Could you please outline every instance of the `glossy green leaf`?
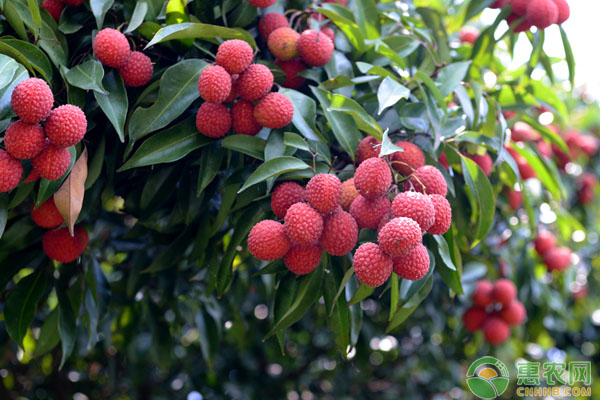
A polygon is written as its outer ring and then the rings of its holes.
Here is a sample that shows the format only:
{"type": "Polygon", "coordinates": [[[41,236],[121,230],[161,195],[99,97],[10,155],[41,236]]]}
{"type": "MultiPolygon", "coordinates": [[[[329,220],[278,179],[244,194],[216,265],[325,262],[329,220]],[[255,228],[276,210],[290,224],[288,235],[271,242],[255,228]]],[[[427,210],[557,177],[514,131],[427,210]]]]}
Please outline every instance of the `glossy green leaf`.
{"type": "Polygon", "coordinates": [[[282,89],[279,91],[291,100],[294,106],[294,113],[292,123],[304,137],[310,140],[321,140],[315,125],[316,115],[316,105],[315,100],[304,94],[294,90],[288,89],[282,89]]]}
{"type": "Polygon", "coordinates": [[[223,147],[243,153],[260,160],[264,160],[264,152],[266,144],[265,140],[255,136],[245,135],[231,135],[224,138],[221,144],[223,147]]]}
{"type": "Polygon", "coordinates": [[[58,330],[61,340],[62,356],[59,368],[61,370],[66,361],[71,354],[74,348],[76,337],[76,321],[77,317],[73,309],[71,302],[67,293],[59,288],[57,288],[56,291],[58,299],[58,330]]]}
{"type": "Polygon", "coordinates": [[[351,306],[358,303],[363,300],[369,296],[374,292],[375,288],[367,285],[363,283],[360,283],[360,285],[352,297],[348,302],[348,306],[351,306]]]}
{"type": "Polygon", "coordinates": [[[386,108],[394,106],[399,100],[409,98],[410,90],[393,79],[389,77],[385,77],[378,88],[377,95],[379,105],[378,114],[381,114],[386,108]]]}
{"type": "Polygon", "coordinates": [[[135,31],[144,21],[144,19],[148,11],[148,3],[144,1],[137,1],[132,15],[127,28],[125,32],[127,33],[135,31]]]}
{"type": "Polygon", "coordinates": [[[58,307],[55,307],[47,316],[40,330],[39,339],[37,340],[33,356],[38,357],[47,353],[57,346],[60,341],[60,336],[58,330],[58,307]]]}
{"type": "Polygon", "coordinates": [[[351,11],[346,9],[347,13],[344,13],[343,7],[331,4],[323,4],[323,7],[317,9],[317,11],[325,16],[335,24],[346,36],[349,42],[360,52],[366,51],[367,47],[365,41],[365,37],[362,30],[354,20],[351,11]]]}
{"type": "Polygon", "coordinates": [[[64,34],[59,30],[54,20],[47,11],[42,9],[41,12],[41,37],[38,43],[41,49],[43,49],[48,55],[50,59],[59,70],[63,66],[67,66],[69,52],[67,41],[64,34]]]}
{"type": "Polygon", "coordinates": [[[104,113],[115,129],[121,142],[124,142],[124,129],[128,108],[128,102],[127,93],[121,76],[115,71],[112,71],[102,79],[101,87],[105,87],[105,93],[94,90],[94,96],[99,105],[104,113]]]}
{"type": "Polygon", "coordinates": [[[373,0],[356,0],[350,4],[354,15],[358,24],[365,36],[365,38],[370,40],[379,38],[381,29],[379,18],[380,18],[375,1],[373,0]]]}
{"type": "Polygon", "coordinates": [[[495,197],[490,183],[485,174],[475,162],[466,157],[461,157],[463,173],[466,184],[470,188],[478,206],[476,219],[476,226],[474,232],[474,238],[471,247],[475,246],[484,238],[491,227],[494,218],[495,204],[495,197]]]}
{"type": "Polygon", "coordinates": [[[97,27],[99,30],[102,29],[105,16],[108,10],[113,6],[114,0],[90,0],[90,7],[95,18],[97,27]]]}
{"type": "Polygon", "coordinates": [[[76,87],[86,90],[93,90],[105,95],[110,95],[102,86],[102,82],[104,75],[104,70],[102,64],[95,60],[89,60],[79,65],[78,65],[66,72],[65,77],[68,83],[76,87]]]}
{"type": "Polygon", "coordinates": [[[256,184],[265,181],[270,178],[275,177],[287,172],[309,169],[309,167],[305,162],[293,157],[288,156],[284,156],[269,160],[259,166],[246,181],[238,192],[239,193],[256,184]]]}
{"type": "Polygon", "coordinates": [[[240,39],[246,41],[254,48],[256,48],[256,44],[253,37],[246,30],[235,28],[228,28],[221,26],[189,22],[166,26],[160,29],[146,46],[146,48],[162,42],[178,39],[214,39],[218,38],[225,39],[240,39]]]}
{"type": "Polygon", "coordinates": [[[441,83],[440,90],[443,97],[450,95],[455,89],[465,78],[470,67],[471,63],[470,61],[459,62],[453,63],[441,69],[438,74],[437,82],[441,83]]]}
{"type": "Polygon", "coordinates": [[[27,42],[5,37],[7,38],[0,38],[0,54],[5,54],[13,58],[26,67],[31,73],[39,73],[45,80],[50,82],[53,76],[52,67],[46,55],[39,49],[35,46],[27,42]]]}
{"type": "Polygon", "coordinates": [[[200,160],[198,184],[196,194],[198,198],[207,186],[214,180],[219,171],[223,156],[223,150],[215,146],[209,146],[203,150],[200,160]]]}

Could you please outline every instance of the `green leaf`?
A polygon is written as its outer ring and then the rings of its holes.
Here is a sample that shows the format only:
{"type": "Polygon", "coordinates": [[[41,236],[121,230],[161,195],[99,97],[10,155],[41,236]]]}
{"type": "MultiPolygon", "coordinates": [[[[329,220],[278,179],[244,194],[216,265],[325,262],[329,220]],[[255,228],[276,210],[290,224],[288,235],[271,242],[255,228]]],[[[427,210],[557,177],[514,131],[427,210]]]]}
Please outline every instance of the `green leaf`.
{"type": "Polygon", "coordinates": [[[463,293],[461,282],[461,276],[459,271],[453,262],[449,245],[444,237],[440,235],[433,235],[434,240],[437,242],[436,251],[437,249],[436,265],[438,265],[438,270],[444,281],[453,291],[459,294],[463,293]]]}
{"type": "Polygon", "coordinates": [[[570,154],[570,150],[564,141],[562,137],[552,130],[547,127],[542,125],[534,118],[524,113],[521,117],[522,121],[526,122],[528,124],[540,133],[543,138],[558,146],[564,153],[570,154]]]}
{"type": "Polygon", "coordinates": [[[61,340],[62,356],[59,368],[61,370],[74,348],[76,337],[76,315],[68,295],[67,292],[59,288],[56,288],[56,292],[58,299],[58,306],[59,310],[58,315],[58,329],[61,340]]]}
{"type": "Polygon", "coordinates": [[[41,38],[38,43],[40,47],[46,52],[51,60],[59,70],[62,66],[66,66],[68,62],[68,46],[67,41],[64,35],[58,28],[52,16],[45,10],[41,10],[41,38]]]}
{"type": "Polygon", "coordinates": [[[129,33],[135,31],[144,21],[144,19],[148,11],[148,3],[144,1],[137,1],[132,15],[125,33],[129,33]]]}
{"type": "Polygon", "coordinates": [[[325,16],[335,24],[346,36],[351,44],[361,53],[367,50],[367,46],[365,42],[365,38],[363,32],[356,22],[353,20],[353,16],[350,10],[344,10],[344,7],[331,4],[322,4],[324,5],[316,10],[325,16]]]}
{"type": "Polygon", "coordinates": [[[483,10],[491,5],[495,0],[470,0],[468,6],[465,11],[465,15],[463,23],[480,14],[483,10]]]}
{"type": "Polygon", "coordinates": [[[392,273],[391,279],[390,292],[390,310],[389,317],[388,321],[391,321],[396,312],[398,308],[399,302],[399,279],[397,274],[392,273]]]}
{"type": "Polygon", "coordinates": [[[41,328],[38,341],[37,340],[33,356],[38,357],[47,353],[53,349],[60,342],[60,336],[58,330],[58,307],[55,307],[47,316],[41,328]]]}
{"type": "Polygon", "coordinates": [[[184,254],[186,249],[190,243],[189,239],[191,234],[191,227],[188,227],[182,231],[162,253],[155,258],[150,266],[140,272],[141,273],[155,273],[169,268],[178,262],[182,254],[184,254]]]}
{"type": "Polygon", "coordinates": [[[218,173],[222,161],[223,155],[223,150],[212,145],[203,150],[200,160],[199,176],[196,196],[199,197],[207,186],[212,182],[218,173]]]}
{"type": "Polygon", "coordinates": [[[348,302],[348,306],[351,306],[358,303],[363,300],[369,296],[374,292],[375,288],[367,285],[363,283],[360,283],[360,285],[352,297],[348,302]]]}
{"type": "Polygon", "coordinates": [[[342,112],[352,116],[358,128],[366,133],[379,139],[383,136],[383,132],[374,118],[370,116],[358,102],[353,99],[344,96],[340,94],[331,94],[329,97],[330,102],[329,107],[330,110],[335,111],[342,112]]]}
{"type": "Polygon", "coordinates": [[[471,65],[471,61],[466,61],[460,62],[453,63],[445,67],[440,70],[438,75],[437,82],[441,83],[440,90],[443,97],[446,97],[452,93],[455,89],[464,79],[471,65]]]}
{"type": "Polygon", "coordinates": [[[15,6],[11,1],[3,0],[2,13],[10,25],[21,39],[26,40],[28,39],[28,35],[23,21],[25,20],[19,13],[19,12],[15,6]]]}
{"type": "Polygon", "coordinates": [[[12,58],[2,54],[0,54],[0,90],[10,84],[15,76],[15,74],[19,68],[19,64],[12,58]]]}
{"type": "Polygon", "coordinates": [[[104,70],[102,64],[95,60],[89,60],[69,70],[65,75],[67,82],[73,86],[86,90],[93,90],[105,95],[110,95],[102,86],[102,82],[104,75],[104,70]]]}
{"type": "Polygon", "coordinates": [[[114,0],[90,0],[90,7],[95,18],[98,30],[102,29],[104,18],[107,11],[113,6],[114,0]]]}
{"type": "Polygon", "coordinates": [[[353,13],[355,16],[358,24],[366,38],[371,40],[379,38],[381,35],[380,16],[375,1],[371,0],[356,0],[350,4],[352,8],[353,13]]]}
{"type": "Polygon", "coordinates": [[[287,172],[294,171],[304,170],[310,167],[303,161],[294,157],[284,156],[269,160],[259,166],[250,176],[238,192],[241,193],[249,187],[264,181],[270,178],[275,177],[287,172]]]}
{"type": "Polygon", "coordinates": [[[113,70],[103,79],[100,86],[106,89],[105,93],[94,90],[94,96],[100,107],[115,129],[121,142],[124,142],[124,127],[128,109],[128,102],[127,93],[122,78],[117,72],[113,70]]]}
{"type": "Polygon", "coordinates": [[[27,0],[27,6],[28,4],[30,14],[32,19],[34,31],[33,33],[35,38],[37,39],[41,25],[41,18],[39,5],[37,1],[35,0],[27,0]]]}
{"type": "Polygon", "coordinates": [[[264,160],[264,152],[266,144],[265,140],[255,136],[245,135],[237,134],[239,135],[231,135],[224,138],[221,143],[223,147],[243,153],[260,160],[264,160]]]}
{"type": "Polygon", "coordinates": [[[387,108],[393,106],[402,99],[407,99],[410,94],[410,90],[396,81],[396,80],[389,77],[385,77],[378,88],[377,95],[379,105],[378,114],[380,114],[387,108]]]}
{"type": "Polygon", "coordinates": [[[228,28],[221,26],[199,23],[187,22],[189,23],[183,23],[171,25],[161,28],[154,36],[151,41],[147,44],[145,48],[167,41],[178,39],[214,39],[218,38],[225,39],[240,39],[249,43],[252,48],[256,49],[256,44],[252,35],[243,29],[237,28],[228,28]]]}
{"type": "Polygon", "coordinates": [[[35,74],[36,70],[46,81],[51,82],[53,74],[50,62],[45,54],[37,47],[27,42],[6,37],[0,39],[0,54],[5,54],[13,58],[23,65],[31,72],[35,74]]]}
{"type": "Polygon", "coordinates": [[[477,164],[469,158],[462,156],[461,160],[464,178],[473,195],[478,206],[476,220],[476,227],[474,231],[474,239],[470,247],[475,246],[484,238],[491,227],[493,221],[495,208],[495,197],[490,183],[485,174],[477,164]]]}
{"type": "MultiPolygon", "coordinates": [[[[337,291],[332,301],[333,304],[336,304],[339,297],[345,289],[346,285],[352,276],[353,276],[354,272],[353,268],[348,268],[346,271],[337,291]]],[[[330,316],[333,312],[333,306],[329,311],[330,316]]]]}
{"type": "Polygon", "coordinates": [[[574,82],[576,69],[575,66],[575,61],[572,49],[566,33],[561,25],[559,27],[565,53],[565,59],[566,59],[569,71],[569,80],[571,84],[571,88],[574,88],[574,82]]]}
{"type": "Polygon", "coordinates": [[[551,164],[546,162],[541,156],[525,148],[514,145],[512,147],[522,156],[524,157],[536,174],[536,176],[548,190],[556,200],[560,200],[564,197],[566,197],[566,193],[564,193],[564,189],[559,179],[559,174],[555,171],[550,170],[549,168],[551,164]]]}
{"type": "Polygon", "coordinates": [[[283,264],[282,259],[278,259],[269,263],[264,267],[259,270],[252,275],[254,277],[262,275],[271,274],[275,274],[280,272],[289,271],[285,265],[283,264]]]}
{"type": "Polygon", "coordinates": [[[294,113],[292,123],[304,137],[310,140],[321,140],[315,124],[316,118],[316,102],[310,97],[297,91],[289,89],[280,89],[280,92],[290,99],[294,106],[294,113]]]}
{"type": "Polygon", "coordinates": [[[307,141],[297,134],[292,132],[284,132],[284,144],[287,146],[306,151],[311,151],[307,141]]]}

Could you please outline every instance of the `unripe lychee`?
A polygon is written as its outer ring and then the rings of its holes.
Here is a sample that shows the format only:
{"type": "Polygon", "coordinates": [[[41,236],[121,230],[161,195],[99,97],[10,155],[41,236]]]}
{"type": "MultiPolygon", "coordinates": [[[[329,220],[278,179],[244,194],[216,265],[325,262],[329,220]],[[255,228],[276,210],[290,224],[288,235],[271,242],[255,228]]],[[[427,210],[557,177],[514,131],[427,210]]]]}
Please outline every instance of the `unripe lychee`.
{"type": "Polygon", "coordinates": [[[399,151],[392,154],[391,159],[391,164],[394,169],[401,174],[407,176],[413,173],[417,169],[425,165],[425,156],[422,150],[417,146],[410,142],[403,141],[395,143],[395,145],[404,149],[403,153],[399,151]]]}
{"type": "Polygon", "coordinates": [[[334,50],[334,45],[331,39],[326,35],[320,32],[310,29],[303,32],[297,42],[298,51],[302,59],[307,65],[319,67],[327,64],[331,58],[334,50]]]}
{"type": "Polygon", "coordinates": [[[300,36],[296,31],[288,27],[282,27],[273,31],[268,37],[267,44],[269,49],[275,58],[284,61],[288,61],[297,57],[298,55],[298,50],[297,43],[300,36]]]}
{"type": "Polygon", "coordinates": [[[377,244],[371,242],[367,242],[358,247],[354,255],[353,264],[353,268],[358,280],[368,286],[377,287],[385,283],[390,276],[393,268],[392,258],[383,252],[377,244]]]}
{"type": "Polygon", "coordinates": [[[516,299],[517,293],[516,287],[513,282],[507,279],[499,279],[494,283],[492,293],[492,298],[494,302],[501,303],[506,308],[512,301],[516,299]]]}
{"type": "Polygon", "coordinates": [[[338,256],[342,256],[350,253],[356,244],[358,237],[358,227],[355,220],[349,213],[339,209],[338,211],[324,218],[323,232],[320,241],[321,248],[331,255],[338,256]]]}
{"type": "Polygon", "coordinates": [[[276,0],[248,0],[248,4],[249,3],[253,6],[259,8],[265,8],[269,7],[274,4],[275,4],[276,0]]]}
{"type": "Polygon", "coordinates": [[[319,264],[321,260],[322,251],[318,244],[305,246],[293,243],[289,250],[284,257],[284,263],[290,271],[298,275],[303,275],[312,272],[319,264]]]}
{"type": "Polygon", "coordinates": [[[483,155],[477,154],[467,154],[467,157],[474,161],[482,170],[486,176],[490,176],[493,166],[493,162],[489,154],[485,153],[483,155]]]}
{"type": "Polygon", "coordinates": [[[139,51],[133,51],[123,65],[119,68],[119,72],[126,86],[134,87],[138,87],[146,85],[152,77],[153,73],[153,67],[151,59],[143,53],[139,51]]]}
{"type": "Polygon", "coordinates": [[[486,319],[483,325],[483,331],[485,339],[487,342],[493,345],[498,345],[504,342],[510,335],[510,328],[501,318],[497,317],[490,317],[486,319]]]}
{"type": "Polygon", "coordinates": [[[352,179],[347,180],[342,183],[342,193],[340,201],[341,206],[345,211],[349,211],[352,203],[359,195],[354,184],[354,178],[350,178],[352,179]]]}
{"type": "Polygon", "coordinates": [[[556,238],[551,232],[547,230],[542,230],[544,231],[540,231],[534,241],[535,250],[539,255],[543,255],[544,253],[552,248],[556,247],[556,238]]]}
{"type": "Polygon", "coordinates": [[[526,311],[524,305],[516,300],[511,302],[509,306],[503,308],[500,312],[500,316],[507,324],[512,325],[521,325],[526,317],[526,311]]]}
{"type": "Polygon", "coordinates": [[[367,136],[358,144],[356,153],[357,163],[360,164],[367,159],[375,157],[378,157],[381,150],[381,144],[378,140],[371,136],[367,136]]]}
{"type": "Polygon", "coordinates": [[[386,214],[390,212],[391,206],[391,202],[387,197],[383,196],[377,199],[371,201],[360,195],[351,203],[350,212],[352,216],[357,222],[359,229],[368,228],[373,229],[377,229],[379,223],[386,214]]]}
{"type": "Polygon", "coordinates": [[[47,144],[44,149],[36,157],[32,159],[32,164],[42,178],[49,180],[56,180],[62,177],[69,169],[71,162],[71,155],[69,149],[65,147],[60,147],[53,144],[47,144]]]}
{"type": "Polygon", "coordinates": [[[301,76],[297,76],[297,74],[307,69],[307,66],[299,59],[295,59],[287,61],[275,60],[275,64],[279,66],[283,71],[286,75],[286,78],[282,85],[284,87],[293,89],[297,89],[301,87],[305,82],[305,78],[301,76]]]}
{"type": "Polygon", "coordinates": [[[20,181],[23,174],[23,169],[22,165],[20,161],[12,157],[9,153],[5,151],[0,149],[0,192],[7,192],[11,190],[18,185],[20,181]]]}
{"type": "Polygon", "coordinates": [[[43,80],[38,78],[29,78],[19,83],[15,88],[11,96],[11,106],[16,115],[24,122],[29,123],[38,123],[47,117],[51,110],[54,102],[54,98],[51,90],[47,83],[43,80]]]}
{"type": "Polygon", "coordinates": [[[487,317],[487,314],[483,308],[474,306],[466,310],[462,318],[465,329],[470,332],[473,333],[481,329],[487,317]]]}
{"type": "Polygon", "coordinates": [[[58,24],[61,14],[65,6],[62,0],[42,0],[41,7],[45,9],[52,17],[58,24]]]}
{"type": "Polygon", "coordinates": [[[391,211],[394,218],[405,217],[412,219],[418,223],[423,233],[430,229],[436,220],[435,215],[435,209],[430,197],[421,193],[415,192],[402,192],[395,197],[392,203],[391,211]]]}
{"type": "Polygon", "coordinates": [[[82,226],[76,226],[74,229],[74,234],[73,238],[66,227],[56,230],[50,230],[45,233],[42,240],[43,249],[47,256],[52,259],[64,263],[68,263],[74,261],[83,253],[87,246],[88,242],[88,233],[82,226]]]}
{"type": "Polygon", "coordinates": [[[218,65],[210,65],[205,68],[200,75],[198,82],[198,88],[200,96],[207,102],[219,104],[224,102],[230,94],[232,87],[232,79],[228,72],[222,67],[218,65]]]}
{"type": "Polygon", "coordinates": [[[16,121],[7,128],[4,138],[4,144],[6,149],[11,156],[17,159],[30,159],[41,153],[46,141],[43,128],[38,124],[30,124],[20,121],[16,121]]]}
{"type": "Polygon", "coordinates": [[[240,74],[251,64],[254,55],[252,48],[247,42],[237,39],[224,41],[218,48],[215,61],[217,65],[219,65],[225,69],[229,74],[240,74]]]}
{"type": "Polygon", "coordinates": [[[553,0],[558,10],[558,15],[556,23],[560,25],[568,19],[570,15],[570,8],[566,0],[553,0]]]}
{"type": "Polygon", "coordinates": [[[280,93],[275,92],[268,94],[257,103],[254,109],[254,117],[259,124],[270,129],[277,129],[282,128],[288,125],[292,122],[294,114],[294,107],[292,102],[284,95],[280,93]]]}
{"type": "Polygon", "coordinates": [[[273,85],[274,79],[273,75],[267,66],[260,64],[252,64],[242,73],[241,73],[236,83],[239,95],[244,99],[252,101],[260,99],[268,93],[273,85]]]}
{"type": "Polygon", "coordinates": [[[94,39],[93,46],[94,53],[101,63],[107,66],[117,68],[124,64],[130,55],[131,52],[129,43],[125,35],[117,30],[110,28],[105,28],[98,32],[98,33],[94,39]]]}
{"type": "Polygon", "coordinates": [[[427,231],[429,233],[433,235],[443,235],[450,227],[452,220],[452,212],[450,204],[446,198],[440,195],[435,194],[429,196],[435,210],[435,220],[433,224],[427,231]]]}
{"type": "Polygon", "coordinates": [[[80,142],[86,134],[87,126],[87,120],[85,114],[78,106],[67,104],[58,107],[51,111],[44,126],[45,133],[52,144],[62,147],[67,147],[72,146],[80,142]]]}
{"type": "Polygon", "coordinates": [[[34,206],[31,211],[31,217],[34,223],[42,228],[51,229],[55,228],[62,224],[64,220],[62,216],[59,212],[55,205],[53,198],[50,198],[36,208],[34,206]]]}
{"type": "Polygon", "coordinates": [[[553,0],[530,0],[528,3],[526,12],[527,18],[532,24],[540,29],[544,29],[558,21],[558,8],[553,0]]]}
{"type": "Polygon", "coordinates": [[[323,218],[316,210],[306,203],[297,203],[290,206],[284,218],[284,225],[287,235],[292,241],[302,245],[309,245],[318,243],[323,230],[323,218]]]}
{"type": "Polygon", "coordinates": [[[415,191],[431,195],[435,193],[444,197],[447,195],[447,184],[441,172],[436,168],[430,165],[426,165],[419,168],[413,173],[408,181],[404,185],[404,190],[407,191],[412,187],[415,191]]]}
{"type": "Polygon", "coordinates": [[[401,217],[397,218],[394,218],[381,229],[378,234],[378,242],[381,249],[386,253],[393,257],[399,257],[411,251],[422,239],[420,226],[415,221],[409,218],[401,217]]]}
{"type": "Polygon", "coordinates": [[[492,294],[494,286],[490,281],[483,279],[476,282],[475,290],[472,296],[472,301],[476,306],[485,307],[493,302],[492,294]]]}
{"type": "Polygon", "coordinates": [[[277,218],[284,219],[285,216],[289,208],[294,204],[304,202],[306,198],[305,189],[300,185],[294,182],[284,182],[276,187],[272,194],[271,201],[271,208],[277,218]]]}
{"type": "Polygon", "coordinates": [[[338,177],[332,174],[319,174],[311,178],[306,186],[306,198],[310,205],[318,211],[323,214],[331,213],[339,207],[340,203],[342,188],[342,184],[338,177]]]}
{"type": "Polygon", "coordinates": [[[274,12],[272,13],[268,13],[261,17],[258,24],[258,28],[260,36],[265,40],[267,39],[270,34],[277,29],[283,27],[288,27],[289,23],[286,17],[279,13],[274,12]]]}
{"type": "Polygon", "coordinates": [[[472,45],[474,44],[479,36],[480,33],[478,29],[472,26],[464,26],[459,32],[459,40],[463,43],[468,43],[472,45]]]}
{"type": "Polygon", "coordinates": [[[256,120],[254,116],[254,105],[248,100],[241,99],[232,106],[231,111],[233,131],[238,134],[242,134],[254,136],[260,131],[262,127],[256,120]]]}
{"type": "Polygon", "coordinates": [[[205,102],[202,104],[197,113],[196,120],[196,126],[199,132],[208,137],[215,138],[219,138],[225,136],[231,128],[232,123],[232,119],[230,111],[224,105],[205,102]]]}
{"type": "Polygon", "coordinates": [[[419,242],[415,247],[402,256],[397,257],[393,257],[393,270],[400,278],[410,280],[420,280],[427,274],[430,264],[429,254],[426,247],[419,242]]]}
{"type": "Polygon", "coordinates": [[[527,7],[529,0],[510,0],[510,4],[512,9],[514,13],[521,16],[521,15],[525,15],[527,10],[527,7]]]}
{"type": "Polygon", "coordinates": [[[289,250],[291,243],[285,232],[284,226],[279,222],[271,220],[263,220],[254,225],[248,236],[248,251],[256,258],[265,261],[272,261],[283,257],[289,250]]]}
{"type": "Polygon", "coordinates": [[[566,247],[557,247],[549,250],[545,252],[543,256],[543,260],[547,267],[549,271],[562,271],[568,268],[571,264],[571,257],[572,253],[570,249],[566,247]]]}
{"type": "Polygon", "coordinates": [[[360,164],[357,169],[354,177],[355,187],[362,196],[368,199],[373,200],[382,196],[385,195],[390,187],[392,180],[391,171],[388,165],[383,159],[377,158],[369,158],[360,164]]]}

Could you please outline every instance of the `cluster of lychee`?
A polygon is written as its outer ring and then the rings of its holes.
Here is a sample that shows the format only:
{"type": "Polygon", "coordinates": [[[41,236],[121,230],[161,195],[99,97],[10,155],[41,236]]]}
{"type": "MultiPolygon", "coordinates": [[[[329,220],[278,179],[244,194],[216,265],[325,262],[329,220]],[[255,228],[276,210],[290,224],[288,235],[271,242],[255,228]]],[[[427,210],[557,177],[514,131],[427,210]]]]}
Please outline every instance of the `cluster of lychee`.
{"type": "Polygon", "coordinates": [[[600,143],[598,139],[591,135],[584,134],[577,130],[572,129],[561,132],[558,127],[551,125],[548,127],[562,136],[569,150],[567,154],[554,144],[553,144],[550,151],[547,152],[546,156],[549,157],[553,154],[557,161],[560,168],[564,170],[567,164],[573,160],[583,156],[592,157],[596,155],[600,149],[600,143]]]}
{"type": "Polygon", "coordinates": [[[52,17],[58,24],[62,12],[66,6],[74,6],[76,7],[82,5],[86,0],[42,0],[41,7],[45,9],[52,17]]]}
{"type": "Polygon", "coordinates": [[[537,253],[541,256],[544,263],[547,267],[549,271],[562,271],[567,269],[571,264],[571,259],[572,253],[569,248],[564,246],[558,247],[556,238],[549,230],[543,230],[538,233],[538,235],[534,240],[534,246],[537,253]]]}
{"type": "Polygon", "coordinates": [[[43,250],[49,258],[64,263],[72,262],[78,258],[85,250],[88,244],[88,232],[81,226],[75,226],[73,236],[71,236],[67,227],[58,228],[64,223],[64,219],[58,210],[52,197],[43,203],[38,207],[33,207],[31,211],[31,217],[33,222],[40,227],[48,229],[44,235],[42,241],[43,250]]]}
{"type": "Polygon", "coordinates": [[[94,54],[103,65],[118,69],[119,73],[122,78],[125,85],[132,87],[137,87],[146,85],[152,77],[153,73],[153,66],[150,58],[140,51],[131,51],[129,42],[124,34],[117,30],[110,28],[103,28],[95,37],[93,43],[94,54]]]}
{"type": "Polygon", "coordinates": [[[529,30],[533,25],[540,29],[544,29],[554,24],[560,25],[568,19],[570,15],[570,8],[566,0],[496,0],[489,8],[503,8],[510,4],[512,12],[507,18],[507,23],[511,25],[518,20],[520,20],[519,24],[513,28],[514,32],[521,32],[529,30]]]}
{"type": "Polygon", "coordinates": [[[249,44],[241,40],[235,39],[225,41],[219,46],[216,57],[216,64],[207,66],[200,75],[198,83],[198,89],[201,97],[205,101],[198,110],[196,118],[196,126],[199,132],[211,138],[220,138],[226,135],[232,128],[235,133],[248,135],[255,135],[264,127],[275,129],[283,128],[292,121],[294,112],[293,104],[283,93],[271,92],[274,81],[273,74],[267,66],[252,62],[254,55],[252,49],[249,44]],[[223,103],[230,103],[237,101],[229,108],[223,103]]]}
{"type": "Polygon", "coordinates": [[[486,341],[493,345],[498,345],[504,342],[510,335],[510,326],[522,325],[526,318],[526,310],[523,304],[517,300],[517,290],[513,282],[507,279],[500,279],[493,283],[484,279],[476,282],[476,287],[472,297],[473,306],[467,309],[463,315],[463,323],[466,329],[472,333],[482,330],[486,341]]]}
{"type": "Polygon", "coordinates": [[[40,78],[29,78],[19,83],[14,90],[11,97],[11,105],[14,112],[21,119],[9,125],[4,136],[4,146],[6,151],[0,149],[0,192],[10,191],[18,185],[23,175],[23,168],[21,160],[31,160],[32,171],[24,182],[33,182],[40,177],[50,180],[57,180],[67,172],[71,162],[71,156],[68,148],[80,142],[86,133],[87,125],[87,120],[83,111],[77,106],[68,104],[52,109],[54,102],[54,96],[48,84],[40,78]]]}

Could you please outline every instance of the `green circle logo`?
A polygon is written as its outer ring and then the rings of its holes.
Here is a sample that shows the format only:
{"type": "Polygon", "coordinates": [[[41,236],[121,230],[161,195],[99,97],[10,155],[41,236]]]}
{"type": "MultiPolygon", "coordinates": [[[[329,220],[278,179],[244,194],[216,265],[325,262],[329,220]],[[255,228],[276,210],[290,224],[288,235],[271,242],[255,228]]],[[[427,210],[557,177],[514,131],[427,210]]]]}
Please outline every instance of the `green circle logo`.
{"type": "Polygon", "coordinates": [[[504,393],[509,383],[509,374],[506,365],[501,361],[493,357],[488,356],[479,359],[472,363],[467,373],[467,385],[473,394],[483,399],[495,399],[504,393]]]}

